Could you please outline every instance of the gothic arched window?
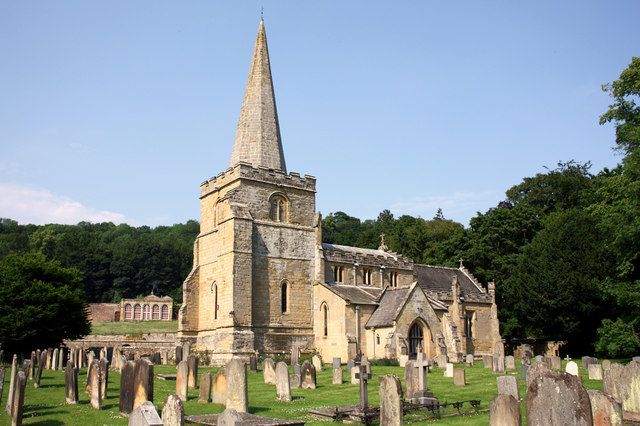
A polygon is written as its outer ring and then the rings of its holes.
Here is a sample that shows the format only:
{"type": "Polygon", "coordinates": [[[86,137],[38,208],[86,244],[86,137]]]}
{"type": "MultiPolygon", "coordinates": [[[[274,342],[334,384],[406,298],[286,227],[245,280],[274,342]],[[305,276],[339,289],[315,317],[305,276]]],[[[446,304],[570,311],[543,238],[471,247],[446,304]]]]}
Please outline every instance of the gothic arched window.
{"type": "Polygon", "coordinates": [[[283,313],[287,313],[288,311],[288,282],[284,280],[281,284],[281,312],[283,313]]]}
{"type": "Polygon", "coordinates": [[[287,222],[288,208],[288,202],[284,195],[280,194],[273,194],[270,199],[270,219],[276,222],[287,222]]]}
{"type": "Polygon", "coordinates": [[[323,317],[323,336],[327,337],[328,335],[328,308],[326,304],[327,303],[323,303],[321,307],[321,309],[323,317]]]}

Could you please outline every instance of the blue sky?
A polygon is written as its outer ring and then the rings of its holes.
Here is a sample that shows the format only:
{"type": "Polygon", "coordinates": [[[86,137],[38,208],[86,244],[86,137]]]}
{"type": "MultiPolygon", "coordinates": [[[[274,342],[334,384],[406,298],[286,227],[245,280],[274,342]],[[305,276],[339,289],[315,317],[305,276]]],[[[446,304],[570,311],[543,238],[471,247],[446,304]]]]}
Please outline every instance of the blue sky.
{"type": "Polygon", "coordinates": [[[375,218],[382,209],[430,218],[442,206],[445,216],[467,224],[470,217],[495,205],[510,186],[562,160],[592,161],[594,172],[620,161],[613,151],[613,127],[597,125],[610,100],[599,86],[618,77],[634,55],[640,55],[639,1],[477,1],[438,2],[162,1],[15,1],[0,2],[0,216],[34,223],[112,220],[140,225],[170,224],[199,218],[198,189],[200,182],[227,168],[260,14],[263,5],[285,154],[289,170],[318,177],[317,208],[324,214],[341,210],[360,218],[375,218]]]}

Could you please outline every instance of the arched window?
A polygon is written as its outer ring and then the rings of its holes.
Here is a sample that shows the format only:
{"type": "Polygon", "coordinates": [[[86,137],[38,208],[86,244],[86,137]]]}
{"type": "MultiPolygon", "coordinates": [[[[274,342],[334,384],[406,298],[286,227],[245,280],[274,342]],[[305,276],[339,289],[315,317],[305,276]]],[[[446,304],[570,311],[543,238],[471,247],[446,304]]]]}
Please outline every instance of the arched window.
{"type": "Polygon", "coordinates": [[[277,222],[286,222],[288,213],[288,203],[286,198],[281,194],[274,194],[270,199],[270,219],[277,222]]]}
{"type": "Polygon", "coordinates": [[[424,338],[423,328],[421,324],[417,321],[410,327],[409,334],[409,354],[411,359],[415,359],[418,352],[423,350],[424,346],[423,342],[424,338]]]}
{"type": "Polygon", "coordinates": [[[366,285],[371,285],[371,269],[367,268],[363,268],[363,283],[366,285]]]}
{"type": "Polygon", "coordinates": [[[219,308],[218,299],[218,288],[216,283],[214,283],[212,287],[214,303],[214,319],[218,320],[218,312],[219,308]]]}
{"type": "Polygon", "coordinates": [[[390,272],[390,286],[393,287],[397,287],[398,283],[398,274],[399,273],[391,271],[393,272],[390,272]]]}
{"type": "Polygon", "coordinates": [[[139,304],[135,304],[134,306],[133,313],[133,319],[136,320],[141,320],[142,314],[142,309],[140,305],[139,304]]]}
{"type": "Polygon", "coordinates": [[[161,309],[161,316],[162,320],[169,320],[169,309],[168,305],[163,305],[161,309]]]}
{"type": "Polygon", "coordinates": [[[341,283],[343,282],[343,267],[341,266],[334,266],[333,270],[334,274],[334,282],[341,283]]]}
{"type": "Polygon", "coordinates": [[[127,320],[131,320],[132,318],[132,308],[131,304],[126,303],[124,307],[124,319],[127,320]]]}
{"type": "Polygon", "coordinates": [[[326,304],[327,303],[323,303],[321,307],[321,309],[323,317],[323,336],[327,337],[328,335],[328,308],[326,304]]]}
{"type": "Polygon", "coordinates": [[[150,309],[148,304],[145,304],[143,307],[143,320],[149,320],[150,318],[150,309]]]}
{"type": "Polygon", "coordinates": [[[288,311],[288,282],[284,280],[281,284],[281,312],[283,313],[287,313],[288,311]]]}
{"type": "Polygon", "coordinates": [[[160,309],[158,305],[154,305],[152,309],[152,319],[155,320],[159,320],[160,318],[160,309]]]}
{"type": "Polygon", "coordinates": [[[377,332],[376,334],[376,341],[377,345],[380,345],[380,336],[377,332]]]}

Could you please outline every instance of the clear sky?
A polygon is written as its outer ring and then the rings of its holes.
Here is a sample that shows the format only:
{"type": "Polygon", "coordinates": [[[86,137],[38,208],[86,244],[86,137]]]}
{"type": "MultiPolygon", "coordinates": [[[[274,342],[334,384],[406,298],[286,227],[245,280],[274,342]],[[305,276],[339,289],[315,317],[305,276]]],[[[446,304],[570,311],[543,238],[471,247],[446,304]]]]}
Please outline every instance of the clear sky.
{"type": "Polygon", "coordinates": [[[34,223],[112,220],[140,225],[170,224],[199,218],[198,184],[227,168],[262,5],[264,12],[285,155],[289,170],[318,177],[317,209],[324,214],[341,210],[360,218],[374,218],[383,209],[431,218],[441,206],[446,217],[463,222],[501,201],[507,188],[561,160],[592,161],[594,172],[620,161],[613,151],[613,127],[598,125],[598,118],[610,102],[600,85],[615,79],[640,50],[640,1],[458,1],[452,2],[302,1],[26,1],[12,0],[0,2],[0,216],[34,223]]]}

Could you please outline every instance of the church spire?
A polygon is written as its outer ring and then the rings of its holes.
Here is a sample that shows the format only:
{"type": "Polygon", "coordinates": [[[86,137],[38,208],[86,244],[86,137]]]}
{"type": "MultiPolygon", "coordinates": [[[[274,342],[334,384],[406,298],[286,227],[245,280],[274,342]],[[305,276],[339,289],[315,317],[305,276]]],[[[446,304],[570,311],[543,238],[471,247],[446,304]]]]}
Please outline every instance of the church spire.
{"type": "Polygon", "coordinates": [[[237,128],[230,164],[232,166],[241,161],[282,171],[286,173],[286,167],[282,145],[273,86],[264,21],[261,20],[254,48],[252,61],[237,128]]]}

